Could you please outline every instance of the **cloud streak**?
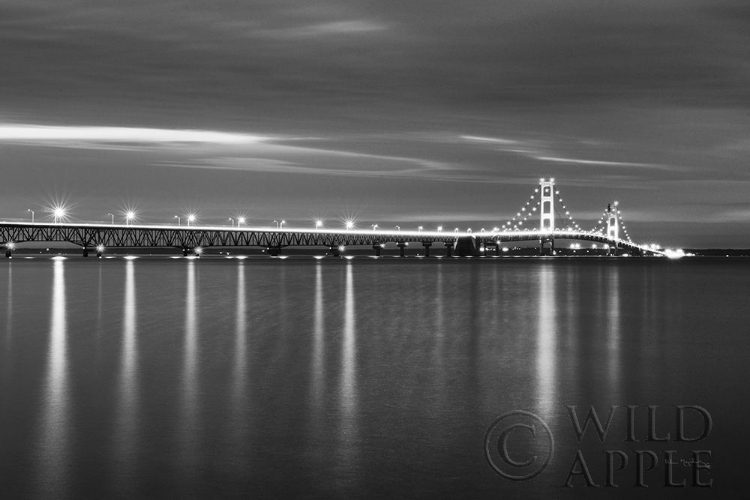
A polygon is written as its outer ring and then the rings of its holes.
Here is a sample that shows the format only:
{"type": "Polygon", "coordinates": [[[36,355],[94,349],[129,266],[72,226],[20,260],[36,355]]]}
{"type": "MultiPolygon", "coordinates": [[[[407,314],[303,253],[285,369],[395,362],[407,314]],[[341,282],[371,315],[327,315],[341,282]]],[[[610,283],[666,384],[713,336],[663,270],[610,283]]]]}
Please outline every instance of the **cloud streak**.
{"type": "Polygon", "coordinates": [[[146,128],[67,126],[2,125],[0,125],[0,141],[4,142],[26,144],[45,144],[72,143],[76,144],[97,143],[134,143],[153,144],[176,143],[195,143],[233,145],[255,144],[269,140],[269,138],[255,135],[239,134],[202,130],[185,130],[146,128]]]}
{"type": "Polygon", "coordinates": [[[665,165],[631,162],[610,161],[600,160],[592,160],[571,158],[543,156],[532,156],[536,159],[541,161],[592,166],[619,167],[626,167],[643,168],[663,170],[672,170],[675,168],[673,167],[665,165]]]}

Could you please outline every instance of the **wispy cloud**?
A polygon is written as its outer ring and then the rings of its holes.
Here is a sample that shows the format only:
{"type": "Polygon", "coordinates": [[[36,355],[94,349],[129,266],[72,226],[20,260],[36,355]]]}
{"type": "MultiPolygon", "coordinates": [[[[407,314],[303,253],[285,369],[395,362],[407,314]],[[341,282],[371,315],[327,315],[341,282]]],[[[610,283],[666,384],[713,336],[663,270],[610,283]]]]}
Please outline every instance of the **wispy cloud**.
{"type": "Polygon", "coordinates": [[[468,141],[480,142],[485,143],[505,145],[512,145],[519,144],[519,141],[510,139],[501,138],[485,137],[465,135],[462,135],[461,138],[468,141]]]}
{"type": "Polygon", "coordinates": [[[92,145],[101,144],[148,144],[193,143],[231,145],[255,144],[269,140],[271,138],[254,135],[229,133],[216,131],[142,128],[75,126],[0,125],[0,142],[25,144],[58,145],[86,148],[92,145]]]}
{"type": "Polygon", "coordinates": [[[640,168],[645,168],[667,170],[671,170],[675,167],[657,164],[632,162],[607,161],[603,160],[592,160],[571,158],[543,156],[534,156],[533,158],[543,161],[581,165],[602,166],[622,166],[640,168]]]}
{"type": "Polygon", "coordinates": [[[254,29],[248,32],[255,36],[282,39],[294,39],[341,35],[358,35],[366,33],[383,31],[388,28],[384,25],[365,20],[347,20],[292,27],[288,27],[268,29],[254,29]]]}

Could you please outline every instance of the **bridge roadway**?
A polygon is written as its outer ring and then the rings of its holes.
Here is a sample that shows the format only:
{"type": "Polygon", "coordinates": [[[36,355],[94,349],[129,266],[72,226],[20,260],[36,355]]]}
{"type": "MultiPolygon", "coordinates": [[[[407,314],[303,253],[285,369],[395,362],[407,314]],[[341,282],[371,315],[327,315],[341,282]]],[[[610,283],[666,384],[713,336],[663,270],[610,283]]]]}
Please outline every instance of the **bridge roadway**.
{"type": "Polygon", "coordinates": [[[642,255],[663,253],[649,247],[618,239],[612,239],[601,233],[557,229],[551,232],[543,232],[534,230],[487,232],[482,233],[431,231],[345,230],[251,227],[144,225],[127,225],[92,223],[50,223],[0,222],[0,245],[4,246],[9,257],[16,244],[28,242],[67,242],[81,247],[85,257],[91,249],[99,254],[106,248],[180,248],[185,255],[196,249],[210,247],[263,247],[272,255],[278,255],[282,248],[292,246],[329,247],[334,255],[338,254],[340,246],[372,246],[377,256],[385,243],[395,243],[401,250],[402,256],[406,246],[411,243],[424,246],[425,255],[429,255],[430,247],[436,243],[443,243],[449,256],[453,250],[460,251],[460,240],[475,248],[508,242],[539,241],[543,251],[545,243],[550,243],[552,248],[556,239],[577,240],[600,243],[642,255]]]}

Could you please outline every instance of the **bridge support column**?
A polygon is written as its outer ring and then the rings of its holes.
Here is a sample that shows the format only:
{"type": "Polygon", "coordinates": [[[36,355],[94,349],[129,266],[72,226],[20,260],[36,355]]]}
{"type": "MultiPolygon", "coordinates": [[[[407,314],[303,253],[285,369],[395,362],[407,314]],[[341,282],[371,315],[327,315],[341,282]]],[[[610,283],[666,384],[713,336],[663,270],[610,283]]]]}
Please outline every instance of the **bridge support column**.
{"type": "Polygon", "coordinates": [[[189,253],[190,249],[187,247],[183,247],[182,249],[182,253],[184,257],[187,257],[189,253]]]}
{"type": "Polygon", "coordinates": [[[82,250],[82,256],[85,258],[87,258],[89,253],[89,251],[87,247],[83,247],[82,250]]]}
{"type": "Polygon", "coordinates": [[[98,249],[97,248],[96,254],[97,258],[101,259],[102,257],[102,251],[98,249]]]}
{"type": "Polygon", "coordinates": [[[381,252],[382,246],[379,244],[375,244],[374,246],[373,244],[373,249],[375,252],[375,256],[379,257],[380,255],[381,257],[381,252]]]}
{"type": "Polygon", "coordinates": [[[8,258],[12,258],[12,248],[10,247],[6,247],[5,252],[5,257],[8,258]]]}
{"type": "Polygon", "coordinates": [[[268,254],[272,256],[276,256],[280,255],[282,251],[281,247],[277,246],[273,246],[275,247],[268,247],[267,250],[268,254]]]}
{"type": "Polygon", "coordinates": [[[540,247],[540,255],[547,255],[545,247],[546,244],[549,243],[549,251],[548,255],[555,255],[554,238],[550,236],[539,239],[540,247]]]}
{"type": "Polygon", "coordinates": [[[430,251],[431,243],[427,242],[423,242],[424,252],[425,252],[424,255],[426,257],[430,257],[430,251]]]}
{"type": "Polygon", "coordinates": [[[340,257],[340,251],[338,246],[332,246],[329,248],[329,252],[331,256],[336,257],[340,257]]]}
{"type": "Polygon", "coordinates": [[[407,243],[398,243],[397,246],[399,248],[400,252],[400,257],[405,257],[405,248],[407,245],[407,243]]]}
{"type": "Polygon", "coordinates": [[[451,257],[454,244],[454,242],[445,242],[446,253],[446,257],[451,257]]]}

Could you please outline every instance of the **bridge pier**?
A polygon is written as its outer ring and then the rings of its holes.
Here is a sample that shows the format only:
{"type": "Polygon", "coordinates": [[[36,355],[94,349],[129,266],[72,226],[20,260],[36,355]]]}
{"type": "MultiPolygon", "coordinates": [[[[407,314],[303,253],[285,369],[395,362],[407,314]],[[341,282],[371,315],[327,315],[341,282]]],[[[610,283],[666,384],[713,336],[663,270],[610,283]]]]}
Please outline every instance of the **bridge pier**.
{"type": "Polygon", "coordinates": [[[331,256],[336,257],[340,257],[340,251],[338,245],[329,247],[329,252],[331,256]]]}
{"type": "Polygon", "coordinates": [[[182,251],[183,257],[187,257],[190,249],[187,247],[182,247],[182,251]]]}
{"type": "Polygon", "coordinates": [[[8,258],[12,258],[12,248],[8,246],[6,246],[5,253],[5,257],[8,258]]]}
{"type": "Polygon", "coordinates": [[[453,242],[444,242],[446,251],[446,257],[452,257],[452,252],[454,244],[453,242]]]}
{"type": "Polygon", "coordinates": [[[430,257],[430,251],[431,243],[427,242],[423,242],[424,252],[425,252],[424,256],[426,257],[430,257]]]}
{"type": "Polygon", "coordinates": [[[457,256],[462,257],[470,256],[475,257],[480,256],[479,244],[475,236],[462,236],[457,239],[456,245],[455,252],[457,256]]]}
{"type": "Polygon", "coordinates": [[[99,249],[97,249],[96,254],[97,258],[101,259],[103,254],[103,252],[99,249]]]}
{"type": "Polygon", "coordinates": [[[542,256],[547,255],[545,248],[545,244],[549,243],[549,255],[555,255],[554,238],[550,236],[539,239],[540,247],[540,255],[542,256]]]}
{"type": "Polygon", "coordinates": [[[89,251],[87,247],[83,247],[82,250],[82,256],[85,258],[87,258],[89,253],[89,251]]]}
{"type": "Polygon", "coordinates": [[[409,244],[407,243],[398,243],[397,246],[399,248],[400,252],[400,257],[405,257],[405,247],[409,244]]]}
{"type": "Polygon", "coordinates": [[[381,252],[382,246],[379,244],[375,244],[374,246],[373,244],[373,249],[375,252],[375,256],[379,257],[380,255],[381,257],[381,252]]]}
{"type": "Polygon", "coordinates": [[[267,251],[269,255],[273,256],[277,256],[281,254],[282,250],[280,246],[274,246],[272,247],[267,247],[267,251]]]}

